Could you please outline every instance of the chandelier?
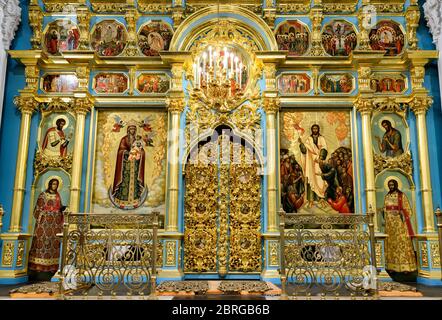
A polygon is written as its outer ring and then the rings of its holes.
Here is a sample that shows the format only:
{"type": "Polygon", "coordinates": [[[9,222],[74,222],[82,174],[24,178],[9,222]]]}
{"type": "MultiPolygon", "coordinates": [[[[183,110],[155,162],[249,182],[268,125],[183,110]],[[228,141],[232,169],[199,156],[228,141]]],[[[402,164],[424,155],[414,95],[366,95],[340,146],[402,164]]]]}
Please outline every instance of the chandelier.
{"type": "Polygon", "coordinates": [[[211,105],[215,109],[222,111],[227,111],[230,105],[241,99],[247,80],[247,68],[243,61],[243,57],[239,50],[232,46],[218,46],[210,45],[195,58],[193,65],[193,94],[211,105]]]}

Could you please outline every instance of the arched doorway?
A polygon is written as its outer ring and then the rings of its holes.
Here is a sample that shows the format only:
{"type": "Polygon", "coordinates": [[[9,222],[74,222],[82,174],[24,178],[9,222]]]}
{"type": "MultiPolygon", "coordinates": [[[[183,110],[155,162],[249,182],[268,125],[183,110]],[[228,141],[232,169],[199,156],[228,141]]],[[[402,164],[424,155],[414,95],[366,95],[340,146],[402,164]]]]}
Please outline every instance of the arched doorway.
{"type": "Polygon", "coordinates": [[[191,150],[185,169],[185,198],[184,221],[184,270],[186,274],[193,273],[210,274],[216,277],[223,277],[230,274],[259,273],[262,267],[261,222],[261,185],[260,166],[258,161],[255,157],[253,147],[243,139],[233,134],[230,128],[226,126],[218,126],[209,142],[201,142],[191,150]]]}

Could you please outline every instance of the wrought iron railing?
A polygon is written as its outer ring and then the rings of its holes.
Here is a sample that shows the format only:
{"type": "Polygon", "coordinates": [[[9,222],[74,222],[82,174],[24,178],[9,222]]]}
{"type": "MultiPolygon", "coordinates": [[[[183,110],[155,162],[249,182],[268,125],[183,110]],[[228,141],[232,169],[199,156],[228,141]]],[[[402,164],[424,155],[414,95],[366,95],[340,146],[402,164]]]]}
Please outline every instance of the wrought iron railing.
{"type": "Polygon", "coordinates": [[[67,299],[80,296],[107,297],[126,296],[151,297],[155,296],[156,278],[156,269],[158,238],[158,212],[146,215],[122,214],[76,214],[64,213],[64,219],[63,240],[60,273],[60,297],[67,299]]]}
{"type": "Polygon", "coordinates": [[[283,299],[298,297],[305,297],[310,300],[313,296],[321,296],[324,300],[327,295],[337,299],[344,297],[377,297],[377,273],[375,261],[373,214],[361,215],[326,215],[300,214],[287,214],[281,209],[280,214],[280,270],[283,299]]]}

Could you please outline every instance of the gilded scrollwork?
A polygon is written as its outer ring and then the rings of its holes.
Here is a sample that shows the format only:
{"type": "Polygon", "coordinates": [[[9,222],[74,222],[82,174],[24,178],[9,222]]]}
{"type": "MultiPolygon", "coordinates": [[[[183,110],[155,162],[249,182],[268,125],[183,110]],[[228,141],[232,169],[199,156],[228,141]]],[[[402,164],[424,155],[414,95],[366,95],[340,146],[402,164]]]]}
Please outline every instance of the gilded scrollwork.
{"type": "Polygon", "coordinates": [[[35,49],[39,49],[41,48],[42,40],[42,31],[43,17],[43,13],[41,9],[38,5],[39,4],[31,4],[29,7],[29,24],[31,27],[33,31],[31,40],[32,48],[35,49]]]}
{"type": "Polygon", "coordinates": [[[311,39],[312,41],[311,50],[310,52],[312,56],[324,56],[325,54],[322,44],[322,39],[321,30],[323,18],[324,18],[322,9],[318,9],[316,8],[311,10],[310,14],[310,18],[312,22],[312,35],[311,39]]]}
{"type": "Polygon", "coordinates": [[[410,176],[412,175],[413,163],[411,155],[409,151],[396,157],[392,157],[388,158],[378,154],[374,154],[374,160],[375,175],[377,175],[384,170],[389,169],[398,169],[402,171],[406,174],[410,176]]]}
{"type": "Polygon", "coordinates": [[[421,267],[427,268],[429,267],[428,254],[428,247],[427,242],[423,241],[418,243],[420,244],[420,253],[421,263],[421,267]]]}
{"type": "Polygon", "coordinates": [[[418,41],[417,36],[416,34],[419,23],[420,16],[420,12],[418,6],[411,6],[407,8],[405,18],[406,16],[407,31],[407,35],[409,48],[413,50],[417,50],[418,48],[418,41]]]}
{"type": "Polygon", "coordinates": [[[25,243],[23,240],[19,240],[21,241],[18,241],[17,252],[16,266],[19,267],[23,266],[24,258],[25,243]]]}

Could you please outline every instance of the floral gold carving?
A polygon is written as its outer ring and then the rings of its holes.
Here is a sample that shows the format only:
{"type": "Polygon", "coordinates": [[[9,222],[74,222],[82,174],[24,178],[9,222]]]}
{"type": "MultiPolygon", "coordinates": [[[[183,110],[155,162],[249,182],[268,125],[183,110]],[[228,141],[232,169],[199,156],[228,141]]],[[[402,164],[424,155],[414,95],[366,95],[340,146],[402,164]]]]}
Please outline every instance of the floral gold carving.
{"type": "Polygon", "coordinates": [[[420,242],[420,249],[422,265],[421,266],[425,268],[427,268],[429,267],[428,256],[428,249],[427,242],[420,242]]]}
{"type": "Polygon", "coordinates": [[[399,156],[391,158],[387,158],[382,156],[383,155],[374,154],[374,159],[375,176],[381,172],[386,169],[399,169],[408,175],[412,175],[413,164],[412,163],[412,157],[409,151],[404,153],[399,156]]]}
{"type": "Polygon", "coordinates": [[[25,243],[23,240],[19,240],[21,241],[18,241],[17,251],[17,255],[16,266],[19,267],[23,266],[24,256],[24,251],[25,243]]]}
{"type": "Polygon", "coordinates": [[[441,260],[439,250],[439,243],[434,241],[430,241],[430,250],[431,254],[432,268],[441,268],[441,260]]]}
{"type": "Polygon", "coordinates": [[[176,241],[165,241],[166,253],[166,261],[165,265],[168,266],[175,266],[176,264],[176,241]]]}
{"type": "Polygon", "coordinates": [[[2,266],[5,267],[11,267],[13,263],[14,253],[15,246],[15,242],[13,241],[4,241],[3,244],[2,253],[3,251],[2,258],[2,266]]]}

